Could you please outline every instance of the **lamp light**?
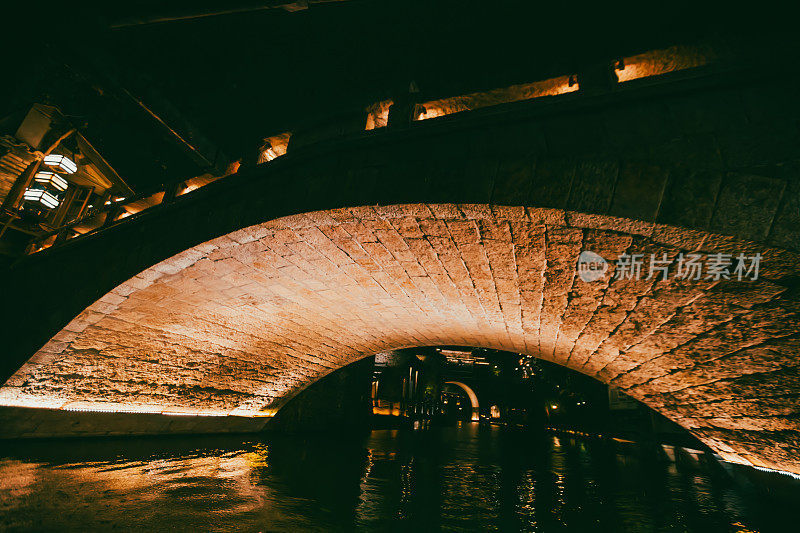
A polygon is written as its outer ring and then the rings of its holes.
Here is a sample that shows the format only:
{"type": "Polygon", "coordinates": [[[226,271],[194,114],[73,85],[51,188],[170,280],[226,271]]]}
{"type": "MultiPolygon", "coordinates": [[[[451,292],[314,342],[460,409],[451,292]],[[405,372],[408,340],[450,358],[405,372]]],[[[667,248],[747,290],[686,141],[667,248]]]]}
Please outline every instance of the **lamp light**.
{"type": "Polygon", "coordinates": [[[52,187],[61,192],[65,191],[69,185],[67,181],[56,173],[48,171],[38,171],[35,176],[34,181],[43,185],[52,187]]]}
{"type": "Polygon", "coordinates": [[[56,168],[68,174],[74,174],[77,170],[77,165],[66,156],[55,154],[45,155],[44,162],[45,165],[56,168]]]}
{"type": "Polygon", "coordinates": [[[51,209],[57,207],[59,204],[59,199],[47,191],[42,189],[29,189],[24,192],[24,200],[36,202],[40,203],[46,207],[51,209]]]}

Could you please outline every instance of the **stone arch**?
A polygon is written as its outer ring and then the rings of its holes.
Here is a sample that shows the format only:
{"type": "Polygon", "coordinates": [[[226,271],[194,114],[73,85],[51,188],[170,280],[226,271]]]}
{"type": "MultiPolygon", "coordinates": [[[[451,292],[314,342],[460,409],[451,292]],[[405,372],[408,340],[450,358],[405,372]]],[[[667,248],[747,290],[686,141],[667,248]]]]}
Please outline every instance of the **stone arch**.
{"type": "Polygon", "coordinates": [[[659,234],[674,225],[698,231],[682,233],[688,244],[709,231],[735,249],[739,239],[797,251],[800,247],[797,171],[798,143],[787,142],[796,126],[793,110],[798,102],[790,90],[779,89],[766,78],[745,77],[696,86],[687,93],[680,83],[650,88],[626,84],[602,98],[543,98],[492,109],[490,113],[458,113],[441,120],[427,120],[408,128],[382,129],[295,150],[269,163],[240,169],[237,173],[163,205],[135,214],[90,235],[72,239],[22,260],[0,278],[0,294],[18,310],[0,323],[4,343],[0,366],[0,381],[6,380],[48,340],[95,300],[145,269],[197,245],[241,229],[298,213],[354,206],[435,203],[509,205],[551,208],[601,224],[605,217],[627,217],[631,232],[659,234]]]}
{"type": "Polygon", "coordinates": [[[525,353],[576,369],[621,389],[682,425],[728,459],[797,471],[797,401],[798,295],[792,284],[800,269],[796,253],[704,232],[561,210],[478,204],[409,204],[316,211],[251,226],[189,248],[139,273],[100,298],[51,339],[0,390],[0,402],[8,406],[252,416],[271,415],[307,385],[336,369],[375,352],[415,346],[468,345],[525,353]],[[673,261],[681,252],[763,254],[759,281],[612,278],[620,253],[664,256],[673,261]],[[585,284],[576,275],[577,255],[587,248],[609,259],[610,269],[603,279],[585,284]]]}
{"type": "Polygon", "coordinates": [[[477,395],[473,389],[465,383],[458,381],[448,381],[444,384],[450,384],[458,387],[462,389],[467,395],[470,401],[471,407],[471,421],[479,421],[479,411],[480,407],[477,395]]]}

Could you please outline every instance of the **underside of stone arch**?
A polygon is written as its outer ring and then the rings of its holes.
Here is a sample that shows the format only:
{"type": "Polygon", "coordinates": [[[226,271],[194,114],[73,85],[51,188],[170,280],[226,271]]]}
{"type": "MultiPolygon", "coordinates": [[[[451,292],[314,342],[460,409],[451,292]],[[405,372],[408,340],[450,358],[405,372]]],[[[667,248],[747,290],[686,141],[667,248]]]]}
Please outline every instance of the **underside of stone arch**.
{"type": "Polygon", "coordinates": [[[471,418],[474,422],[479,420],[479,411],[480,407],[477,395],[473,389],[468,385],[459,381],[447,381],[444,385],[452,385],[463,390],[469,399],[471,411],[471,418]]]}
{"type": "Polygon", "coordinates": [[[585,373],[622,390],[684,426],[729,460],[800,472],[800,390],[797,277],[800,272],[797,253],[694,230],[561,210],[487,205],[415,204],[380,207],[359,207],[307,213],[252,226],[193,247],[138,274],[96,301],[40,349],[0,390],[0,404],[8,406],[206,414],[262,415],[274,413],[299,391],[334,370],[376,352],[413,346],[458,345],[492,348],[533,355],[585,373]],[[665,257],[673,266],[680,253],[762,254],[758,280],[661,278],[644,270],[640,278],[615,276],[620,254],[665,257]],[[610,268],[601,279],[585,283],[577,273],[578,255],[587,249],[607,259],[610,268]]]}

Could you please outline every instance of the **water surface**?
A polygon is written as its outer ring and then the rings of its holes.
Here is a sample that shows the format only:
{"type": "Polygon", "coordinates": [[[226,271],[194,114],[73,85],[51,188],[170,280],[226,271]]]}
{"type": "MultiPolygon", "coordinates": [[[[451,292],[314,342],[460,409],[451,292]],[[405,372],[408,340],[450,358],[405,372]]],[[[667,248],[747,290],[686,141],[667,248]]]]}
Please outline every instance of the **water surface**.
{"type": "Polygon", "coordinates": [[[407,531],[433,530],[699,532],[787,531],[792,515],[790,507],[764,498],[750,487],[738,485],[708,470],[689,470],[619,452],[607,445],[548,436],[524,434],[466,423],[462,426],[422,431],[374,431],[363,439],[271,437],[267,438],[213,437],[43,441],[0,445],[0,529],[16,531],[407,531]]]}

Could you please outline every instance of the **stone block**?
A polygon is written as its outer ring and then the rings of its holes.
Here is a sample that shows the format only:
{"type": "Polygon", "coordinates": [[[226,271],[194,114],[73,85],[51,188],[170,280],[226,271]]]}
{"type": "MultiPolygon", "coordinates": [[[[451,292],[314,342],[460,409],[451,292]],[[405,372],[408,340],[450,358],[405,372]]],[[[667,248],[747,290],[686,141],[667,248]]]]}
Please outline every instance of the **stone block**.
{"type": "Polygon", "coordinates": [[[777,211],[782,196],[786,188],[786,181],[765,176],[731,173],[724,179],[720,195],[711,222],[711,230],[723,234],[740,236],[750,240],[766,240],[777,211]]]}

